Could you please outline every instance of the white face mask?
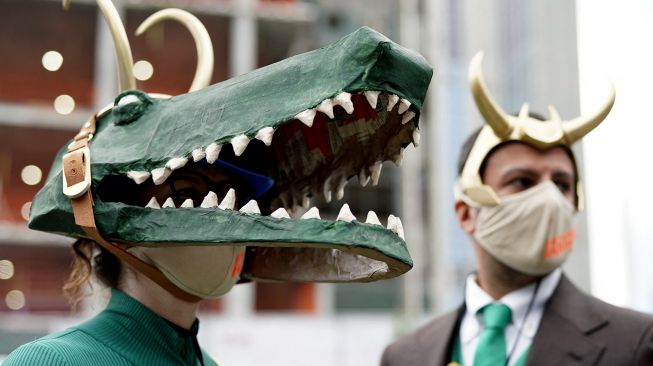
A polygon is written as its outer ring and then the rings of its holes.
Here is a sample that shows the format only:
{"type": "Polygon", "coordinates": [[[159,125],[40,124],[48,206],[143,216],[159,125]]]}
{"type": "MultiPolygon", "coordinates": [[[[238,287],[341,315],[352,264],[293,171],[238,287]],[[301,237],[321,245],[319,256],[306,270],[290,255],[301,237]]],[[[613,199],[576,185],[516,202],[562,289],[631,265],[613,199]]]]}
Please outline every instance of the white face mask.
{"type": "Polygon", "coordinates": [[[552,182],[547,181],[527,190],[502,198],[501,203],[495,206],[479,206],[474,236],[482,247],[496,259],[519,272],[532,275],[542,275],[548,273],[561,265],[566,259],[574,244],[576,235],[574,219],[575,209],[552,182]]]}
{"type": "Polygon", "coordinates": [[[177,246],[173,247],[132,247],[127,250],[134,255],[154,265],[175,285],[186,292],[202,298],[216,298],[228,292],[238,280],[243,264],[245,252],[245,246],[177,246]]]}

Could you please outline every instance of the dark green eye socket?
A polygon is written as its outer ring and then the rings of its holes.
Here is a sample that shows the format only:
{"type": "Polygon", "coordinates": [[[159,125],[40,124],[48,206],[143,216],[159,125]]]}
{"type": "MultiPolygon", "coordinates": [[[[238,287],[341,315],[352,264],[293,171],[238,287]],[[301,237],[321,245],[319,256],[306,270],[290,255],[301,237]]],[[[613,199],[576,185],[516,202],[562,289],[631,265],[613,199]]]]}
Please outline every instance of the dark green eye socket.
{"type": "Polygon", "coordinates": [[[128,90],[118,95],[114,102],[113,114],[117,116],[115,125],[124,125],[129,124],[140,117],[149,107],[152,103],[152,99],[144,92],[137,90],[128,90]]]}

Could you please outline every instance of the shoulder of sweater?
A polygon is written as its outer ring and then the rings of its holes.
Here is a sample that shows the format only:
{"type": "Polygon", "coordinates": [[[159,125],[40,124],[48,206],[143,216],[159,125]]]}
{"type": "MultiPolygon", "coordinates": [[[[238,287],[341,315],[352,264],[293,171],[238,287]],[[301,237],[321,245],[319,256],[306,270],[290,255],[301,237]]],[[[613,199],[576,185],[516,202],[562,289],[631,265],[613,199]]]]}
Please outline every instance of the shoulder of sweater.
{"type": "Polygon", "coordinates": [[[66,360],[61,348],[56,345],[57,344],[50,339],[45,337],[25,344],[19,347],[8,355],[8,357],[3,361],[3,366],[43,365],[62,366],[66,366],[70,365],[66,360]]]}
{"type": "Polygon", "coordinates": [[[84,355],[91,354],[104,347],[91,336],[76,327],[72,327],[62,331],[56,332],[25,344],[13,351],[4,362],[2,366],[23,365],[76,365],[79,360],[79,355],[84,355]]]}

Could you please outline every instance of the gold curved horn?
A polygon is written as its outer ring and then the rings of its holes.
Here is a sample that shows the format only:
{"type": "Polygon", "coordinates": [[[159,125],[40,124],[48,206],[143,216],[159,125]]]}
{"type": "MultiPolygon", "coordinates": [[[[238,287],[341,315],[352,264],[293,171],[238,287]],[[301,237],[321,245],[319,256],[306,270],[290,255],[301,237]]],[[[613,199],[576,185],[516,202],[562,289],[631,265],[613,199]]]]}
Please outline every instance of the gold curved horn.
{"type": "Polygon", "coordinates": [[[561,121],[560,115],[559,114],[553,105],[549,105],[548,107],[549,113],[549,119],[555,121],[561,121]]]}
{"type": "Polygon", "coordinates": [[[524,103],[521,108],[519,112],[518,117],[520,119],[525,119],[529,117],[529,105],[528,103],[524,103]]]}
{"type": "Polygon", "coordinates": [[[214,63],[212,42],[206,29],[202,23],[195,16],[188,12],[180,9],[171,8],[158,11],[143,21],[136,31],[137,36],[142,34],[154,25],[163,20],[168,19],[176,20],[183,24],[190,32],[195,42],[197,51],[197,66],[194,78],[189,91],[193,91],[201,89],[209,85],[212,77],[214,63]]]}
{"type": "MultiPolygon", "coordinates": [[[[133,72],[133,60],[130,47],[127,36],[119,15],[111,0],[97,0],[97,4],[101,10],[112,36],[116,50],[116,56],[118,65],[119,77],[119,88],[121,92],[130,89],[136,89],[136,84],[133,72]]],[[[64,9],[68,9],[70,4],[70,0],[63,0],[63,5],[64,9]]]]}
{"type": "Polygon", "coordinates": [[[494,101],[491,97],[484,82],[482,74],[481,65],[483,57],[483,51],[476,53],[470,64],[469,71],[469,79],[471,90],[479,111],[485,119],[487,124],[491,127],[496,135],[500,138],[504,138],[510,135],[513,128],[506,114],[494,101]]]}
{"type": "Polygon", "coordinates": [[[610,88],[608,98],[602,107],[592,115],[588,116],[581,116],[569,121],[563,123],[562,127],[568,144],[569,145],[580,139],[596,127],[607,117],[613,106],[616,96],[616,92],[613,84],[610,84],[610,88]]]}

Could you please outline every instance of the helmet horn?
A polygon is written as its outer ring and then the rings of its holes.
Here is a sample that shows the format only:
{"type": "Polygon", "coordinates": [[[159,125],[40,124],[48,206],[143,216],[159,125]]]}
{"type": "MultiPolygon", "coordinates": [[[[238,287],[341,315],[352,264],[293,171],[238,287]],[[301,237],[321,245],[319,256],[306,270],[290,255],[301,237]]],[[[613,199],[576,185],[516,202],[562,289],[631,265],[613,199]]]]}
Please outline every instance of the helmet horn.
{"type": "Polygon", "coordinates": [[[563,123],[562,127],[568,144],[569,145],[580,139],[596,127],[604,120],[611,110],[615,100],[616,92],[613,84],[610,84],[609,96],[602,107],[592,115],[588,116],[581,116],[569,121],[563,123]]]}
{"type": "Polygon", "coordinates": [[[209,85],[212,77],[214,60],[212,43],[208,32],[201,22],[195,16],[184,10],[171,8],[158,11],[143,21],[136,31],[136,36],[140,35],[159,22],[166,19],[176,20],[183,24],[190,32],[195,42],[197,51],[197,66],[194,78],[189,91],[193,91],[201,89],[209,85]]]}
{"type": "Polygon", "coordinates": [[[505,138],[511,134],[513,127],[504,111],[494,102],[489,93],[483,79],[481,67],[483,56],[483,52],[478,52],[471,61],[469,71],[469,79],[471,90],[478,108],[487,123],[499,138],[505,138]]]}
{"type": "MultiPolygon", "coordinates": [[[[133,72],[133,59],[126,32],[116,9],[110,0],[97,0],[97,3],[111,32],[115,47],[119,74],[119,88],[121,92],[127,90],[136,88],[136,84],[133,72]]],[[[63,0],[63,7],[67,10],[70,4],[70,0],[63,0]]]]}

